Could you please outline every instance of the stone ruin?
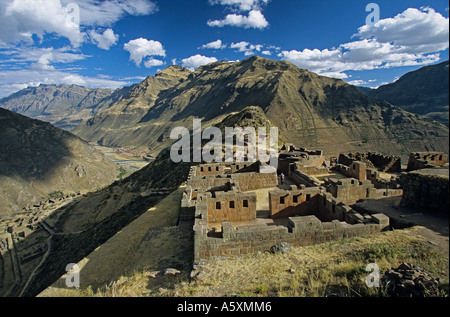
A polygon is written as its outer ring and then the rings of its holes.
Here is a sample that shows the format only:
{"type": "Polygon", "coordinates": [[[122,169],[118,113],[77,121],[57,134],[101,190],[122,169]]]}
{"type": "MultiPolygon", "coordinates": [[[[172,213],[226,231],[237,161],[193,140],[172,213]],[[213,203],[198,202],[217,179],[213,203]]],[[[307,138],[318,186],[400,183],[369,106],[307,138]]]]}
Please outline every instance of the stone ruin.
{"type": "Polygon", "coordinates": [[[448,159],[448,155],[442,152],[417,152],[415,153],[411,153],[409,159],[407,167],[407,172],[411,171],[424,169],[429,168],[440,167],[447,163],[448,159]]]}
{"type": "Polygon", "coordinates": [[[271,173],[259,173],[260,163],[227,163],[201,164],[191,168],[181,204],[180,221],[194,219],[194,260],[207,259],[213,257],[230,257],[266,251],[281,243],[288,243],[294,246],[305,246],[375,233],[389,229],[389,218],[383,214],[362,214],[354,210],[349,206],[360,200],[404,195],[403,182],[405,173],[401,173],[401,158],[393,156],[386,156],[376,153],[354,153],[344,154],[327,162],[322,151],[297,148],[292,145],[284,145],[280,152],[278,171],[271,173]],[[278,174],[285,174],[287,182],[281,185],[278,174]],[[332,173],[340,173],[344,178],[335,179],[332,173]],[[321,181],[317,177],[326,175],[321,181]]]}
{"type": "MultiPolygon", "coordinates": [[[[191,214],[194,218],[194,254],[195,260],[217,257],[231,257],[265,251],[282,242],[288,243],[294,246],[303,246],[310,245],[380,232],[389,228],[389,218],[382,214],[371,215],[358,213],[345,203],[328,192],[326,186],[322,186],[301,170],[304,164],[329,171],[321,151],[307,151],[303,149],[297,153],[290,147],[288,156],[280,155],[280,172],[285,171],[291,184],[281,185],[277,173],[259,173],[259,163],[234,164],[203,164],[192,167],[183,196],[180,219],[188,219],[191,214]],[[258,210],[258,199],[268,200],[266,209],[258,210]],[[265,189],[266,199],[254,192],[265,189]]],[[[366,192],[365,183],[361,184],[355,180],[366,192]]],[[[376,194],[376,189],[372,187],[371,193],[376,194]]]]}
{"type": "Polygon", "coordinates": [[[367,168],[373,169],[377,169],[379,171],[389,173],[401,173],[401,158],[397,156],[386,156],[378,153],[372,152],[366,153],[356,153],[340,154],[339,156],[338,163],[343,165],[350,166],[354,161],[358,161],[366,164],[367,168]]]}

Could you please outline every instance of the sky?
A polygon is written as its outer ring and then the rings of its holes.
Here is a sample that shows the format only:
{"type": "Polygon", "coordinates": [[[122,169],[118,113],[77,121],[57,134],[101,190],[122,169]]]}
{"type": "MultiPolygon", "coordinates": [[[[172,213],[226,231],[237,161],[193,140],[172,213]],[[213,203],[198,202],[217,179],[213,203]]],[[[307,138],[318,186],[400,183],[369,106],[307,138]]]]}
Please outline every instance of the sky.
{"type": "Polygon", "coordinates": [[[396,80],[408,72],[447,60],[449,55],[449,1],[438,0],[219,0],[0,0],[0,98],[30,86],[45,84],[73,84],[94,88],[106,88],[115,89],[136,83],[174,64],[194,70],[202,65],[217,61],[239,61],[254,55],[277,60],[286,60],[300,67],[322,75],[342,79],[351,84],[374,88],[396,80]]]}

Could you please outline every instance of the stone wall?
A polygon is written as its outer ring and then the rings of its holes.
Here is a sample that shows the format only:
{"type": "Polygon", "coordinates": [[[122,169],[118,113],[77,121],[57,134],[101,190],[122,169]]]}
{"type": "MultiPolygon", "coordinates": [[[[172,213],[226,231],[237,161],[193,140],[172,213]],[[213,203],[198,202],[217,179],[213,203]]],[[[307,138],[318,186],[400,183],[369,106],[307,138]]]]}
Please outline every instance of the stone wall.
{"type": "Polygon", "coordinates": [[[316,203],[318,195],[324,191],[317,187],[310,187],[312,188],[298,189],[294,189],[289,191],[280,189],[269,192],[269,203],[270,217],[274,219],[281,218],[285,218],[297,216],[302,216],[314,214],[317,210],[316,203]]]}
{"type": "Polygon", "coordinates": [[[403,190],[399,188],[388,188],[378,189],[374,186],[370,180],[360,181],[356,179],[342,179],[338,180],[332,178],[325,180],[325,185],[327,189],[332,195],[346,204],[352,204],[356,202],[361,199],[376,199],[385,197],[400,196],[403,194],[403,190]]]}
{"type": "Polygon", "coordinates": [[[319,167],[323,166],[325,162],[325,158],[323,155],[323,151],[319,150],[308,150],[304,148],[297,149],[291,145],[287,146],[288,147],[283,147],[279,156],[279,161],[278,168],[279,172],[284,172],[282,173],[289,174],[289,169],[291,164],[295,164],[298,168],[303,167],[311,167],[313,173],[314,171],[313,167],[319,167]]]}
{"type": "Polygon", "coordinates": [[[331,193],[335,197],[340,200],[344,203],[349,204],[354,203],[361,199],[371,198],[375,196],[376,190],[373,184],[368,180],[363,181],[359,181],[353,178],[336,180],[331,178],[325,181],[325,186],[327,187],[327,191],[331,193]]]}
{"type": "Polygon", "coordinates": [[[449,182],[448,169],[444,170],[444,175],[436,175],[439,169],[434,169],[430,170],[424,170],[402,174],[401,180],[404,192],[402,198],[401,205],[413,208],[418,208],[425,211],[439,211],[448,213],[449,205],[449,182]]]}
{"type": "Polygon", "coordinates": [[[339,159],[339,164],[343,164],[349,166],[355,161],[360,161],[366,164],[367,168],[375,168],[381,171],[391,173],[401,172],[401,158],[396,156],[386,156],[378,153],[370,152],[368,153],[356,153],[340,154],[339,159]]]}
{"type": "Polygon", "coordinates": [[[442,166],[447,163],[448,159],[448,155],[442,152],[417,152],[415,153],[411,153],[408,162],[407,171],[411,171],[423,169],[433,167],[438,167],[442,166]]]}
{"type": "Polygon", "coordinates": [[[253,172],[251,173],[233,174],[231,178],[236,185],[240,191],[244,192],[264,188],[270,188],[278,186],[278,177],[276,173],[259,173],[253,172]]]}
{"type": "Polygon", "coordinates": [[[242,226],[235,228],[232,223],[228,222],[222,224],[222,230],[221,234],[214,237],[209,237],[207,227],[203,225],[198,218],[194,227],[194,255],[195,259],[207,259],[213,257],[228,257],[239,256],[269,250],[270,247],[280,242],[286,242],[296,246],[305,246],[334,241],[338,241],[349,238],[354,237],[377,233],[389,226],[389,218],[381,214],[369,216],[357,224],[350,224],[337,220],[329,222],[322,222],[316,216],[290,217],[288,227],[284,226],[274,225],[270,226],[264,225],[242,226]]]}
{"type": "Polygon", "coordinates": [[[195,170],[195,176],[202,176],[217,175],[221,175],[225,173],[225,171],[226,165],[221,163],[213,163],[209,164],[202,164],[196,167],[195,170]]]}
{"type": "Polygon", "coordinates": [[[241,193],[232,191],[230,192],[223,192],[207,193],[206,199],[208,216],[208,223],[212,224],[227,222],[256,220],[256,193],[241,193]]]}
{"type": "Polygon", "coordinates": [[[388,180],[380,176],[380,172],[374,169],[369,169],[368,167],[366,176],[368,180],[370,180],[373,185],[378,189],[401,189],[401,185],[399,181],[399,176],[393,176],[388,180]]]}
{"type": "Polygon", "coordinates": [[[320,186],[320,182],[316,179],[303,172],[299,170],[291,170],[288,176],[291,181],[298,186],[303,185],[310,187],[315,187],[320,186]]]}

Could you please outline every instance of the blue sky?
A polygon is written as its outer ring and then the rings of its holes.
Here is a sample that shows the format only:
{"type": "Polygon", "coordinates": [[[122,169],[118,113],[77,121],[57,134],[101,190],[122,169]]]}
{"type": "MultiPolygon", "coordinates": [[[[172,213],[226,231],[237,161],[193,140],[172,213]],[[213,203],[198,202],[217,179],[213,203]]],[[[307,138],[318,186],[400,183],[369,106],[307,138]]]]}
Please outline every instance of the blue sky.
{"type": "Polygon", "coordinates": [[[449,2],[440,0],[371,0],[344,0],[137,0],[0,0],[0,98],[26,87],[42,84],[76,84],[89,87],[116,88],[138,82],[173,64],[195,69],[201,65],[218,60],[235,61],[256,55],[276,60],[286,60],[319,74],[342,79],[352,84],[374,87],[394,81],[407,72],[448,59],[449,37],[449,2]],[[375,3],[377,10],[366,11],[368,3],[375,3]],[[367,21],[369,14],[374,18],[367,21]]]}

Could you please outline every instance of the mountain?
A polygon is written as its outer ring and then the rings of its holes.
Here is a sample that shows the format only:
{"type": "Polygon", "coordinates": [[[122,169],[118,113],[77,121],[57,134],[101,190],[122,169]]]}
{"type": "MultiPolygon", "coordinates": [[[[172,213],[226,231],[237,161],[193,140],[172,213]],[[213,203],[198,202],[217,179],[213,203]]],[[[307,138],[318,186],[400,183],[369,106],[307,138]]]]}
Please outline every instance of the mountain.
{"type": "Polygon", "coordinates": [[[412,72],[408,73],[393,83],[379,87],[378,89],[366,92],[371,96],[378,99],[387,101],[392,104],[396,105],[407,111],[426,116],[449,126],[449,60],[438,64],[424,67],[412,72]]]}
{"type": "Polygon", "coordinates": [[[100,88],[92,89],[75,85],[41,85],[37,87],[29,87],[4,98],[0,99],[0,107],[10,110],[28,117],[52,123],[54,126],[68,130],[72,129],[84,119],[91,117],[101,110],[118,101],[130,91],[131,87],[126,87],[115,91],[100,88]]]}
{"type": "MultiPolygon", "coordinates": [[[[20,296],[35,296],[53,283],[64,274],[67,263],[76,263],[88,258],[89,265],[83,267],[82,283],[93,283],[93,279],[101,285],[135,269],[141,271],[143,267],[134,267],[132,262],[137,261],[141,266],[143,256],[154,256],[155,250],[140,243],[145,240],[145,233],[152,228],[160,230],[159,226],[174,226],[175,231],[161,229],[169,233],[168,242],[172,239],[171,232],[177,236],[179,227],[175,227],[178,221],[180,203],[183,190],[179,186],[186,181],[193,163],[174,163],[170,157],[170,151],[166,150],[161,152],[149,165],[121,180],[116,181],[108,186],[76,198],[73,202],[53,212],[46,220],[55,233],[49,240],[48,235],[31,234],[14,246],[26,253],[37,245],[51,243],[52,247],[45,256],[41,254],[35,261],[40,264],[31,266],[21,265],[22,280],[16,281],[12,289],[10,279],[0,277],[0,296],[20,296]],[[156,218],[152,216],[155,206],[164,199],[170,200],[170,209],[166,204],[156,218]],[[123,229],[133,222],[137,222],[137,228],[133,229],[130,236],[123,237],[123,229]],[[102,246],[114,237],[119,240],[119,244],[111,250],[102,246]],[[89,269],[95,272],[91,275],[84,275],[89,269]],[[93,256],[99,252],[105,252],[101,257],[93,256]],[[150,220],[141,220],[141,216],[150,220]]],[[[259,107],[248,107],[238,113],[231,114],[215,126],[222,130],[227,126],[243,126],[266,127],[271,125],[259,107]]],[[[189,236],[177,257],[183,257],[188,269],[192,264],[192,226],[188,225],[183,232],[189,236]]],[[[6,271],[6,277],[14,276],[13,271],[6,271]]],[[[167,264],[166,260],[155,258],[159,261],[167,264]]],[[[167,252],[176,253],[178,248],[167,252]]],[[[5,265],[6,270],[11,269],[5,265]]]]}
{"type": "Polygon", "coordinates": [[[54,127],[48,123],[26,117],[16,113],[0,108],[0,217],[6,216],[13,212],[40,202],[48,200],[51,195],[56,193],[75,194],[92,191],[113,182],[119,174],[118,166],[111,161],[105,159],[104,155],[96,150],[86,142],[66,131],[54,127]]]}
{"type": "Polygon", "coordinates": [[[200,67],[193,72],[174,65],[136,86],[128,96],[78,126],[73,132],[84,139],[108,146],[130,146],[148,149],[152,154],[156,154],[171,143],[170,133],[174,127],[192,128],[192,119],[201,117],[204,128],[220,121],[226,116],[250,106],[260,106],[269,120],[279,129],[280,136],[284,141],[305,147],[322,149],[328,156],[348,151],[374,151],[406,157],[413,151],[427,151],[436,150],[448,152],[448,128],[428,118],[407,112],[398,107],[366,95],[357,88],[341,80],[320,76],[285,61],[275,61],[255,56],[239,62],[217,62],[200,67]]]}

